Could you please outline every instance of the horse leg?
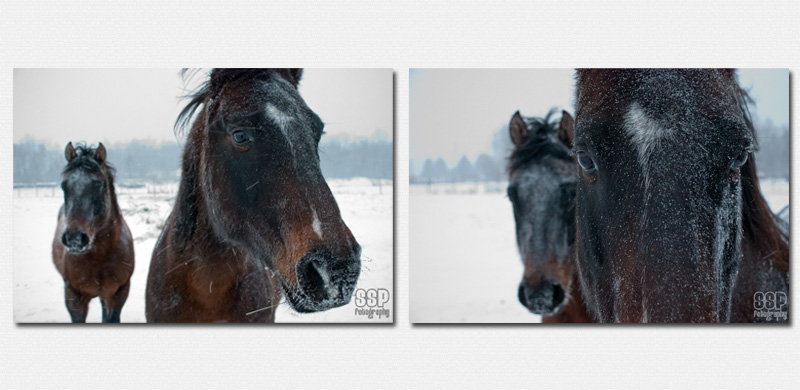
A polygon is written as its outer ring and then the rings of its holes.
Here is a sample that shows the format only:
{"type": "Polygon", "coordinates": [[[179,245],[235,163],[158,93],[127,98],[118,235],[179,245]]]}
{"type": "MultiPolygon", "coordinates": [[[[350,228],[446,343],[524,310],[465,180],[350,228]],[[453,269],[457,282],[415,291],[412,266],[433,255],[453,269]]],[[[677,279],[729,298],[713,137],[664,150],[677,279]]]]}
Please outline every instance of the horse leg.
{"type": "Polygon", "coordinates": [[[67,283],[65,283],[65,303],[73,323],[85,323],[88,312],[88,305],[91,298],[74,289],[67,283]]]}
{"type": "Polygon", "coordinates": [[[130,286],[130,282],[129,280],[119,288],[111,298],[101,298],[101,303],[103,307],[103,323],[120,323],[121,310],[128,297],[130,286]]]}

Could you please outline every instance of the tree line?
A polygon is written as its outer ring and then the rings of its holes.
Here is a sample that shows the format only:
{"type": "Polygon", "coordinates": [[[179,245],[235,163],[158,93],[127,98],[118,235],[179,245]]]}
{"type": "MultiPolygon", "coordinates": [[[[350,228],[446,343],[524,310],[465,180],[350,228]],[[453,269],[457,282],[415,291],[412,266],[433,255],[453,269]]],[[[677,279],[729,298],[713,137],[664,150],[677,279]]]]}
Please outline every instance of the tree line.
{"type": "Polygon", "coordinates": [[[412,175],[410,179],[412,184],[419,183],[442,182],[464,182],[479,181],[484,182],[497,181],[501,181],[505,179],[504,170],[504,166],[487,154],[485,153],[478,156],[474,163],[469,160],[466,156],[462,156],[456,165],[451,168],[446,163],[443,158],[431,159],[426,159],[419,175],[412,175]]]}
{"type": "MultiPolygon", "coordinates": [[[[139,141],[134,141],[123,145],[107,145],[108,162],[116,168],[116,180],[120,182],[143,181],[159,183],[179,180],[180,175],[180,159],[181,147],[176,143],[166,143],[156,146],[143,143],[139,141]]],[[[63,149],[52,148],[40,142],[29,140],[13,144],[14,157],[13,177],[15,185],[23,184],[27,185],[38,184],[50,185],[60,181],[61,173],[66,163],[63,149]]]]}
{"type": "MultiPolygon", "coordinates": [[[[334,139],[320,143],[320,162],[323,176],[327,178],[341,178],[364,177],[375,179],[393,179],[393,141],[374,137],[351,142],[334,139]]],[[[180,161],[182,146],[176,143],[165,143],[158,145],[152,145],[139,141],[134,141],[117,145],[106,145],[108,152],[108,160],[117,170],[117,181],[121,183],[132,182],[146,182],[161,183],[178,181],[180,177],[180,161]]],[[[43,143],[31,140],[26,140],[13,144],[13,179],[15,185],[52,185],[60,181],[60,175],[66,163],[63,150],[50,147],[43,143]]]]}
{"type": "MultiPolygon", "coordinates": [[[[449,166],[442,157],[429,158],[425,160],[419,173],[415,175],[418,167],[410,166],[410,184],[423,184],[435,182],[466,182],[477,181],[486,182],[507,180],[505,169],[508,157],[513,147],[510,141],[508,133],[508,126],[504,125],[493,133],[491,144],[492,154],[483,153],[473,162],[463,155],[454,167],[449,166]]],[[[759,177],[766,178],[777,178],[789,180],[790,156],[790,135],[788,125],[777,126],[771,120],[754,117],[754,123],[757,133],[757,141],[758,145],[755,157],[759,177]]]]}
{"type": "Polygon", "coordinates": [[[755,159],[759,177],[772,178],[784,178],[789,181],[790,159],[790,134],[788,125],[778,126],[774,124],[771,120],[754,120],[756,129],[758,149],[755,155],[755,159]]]}

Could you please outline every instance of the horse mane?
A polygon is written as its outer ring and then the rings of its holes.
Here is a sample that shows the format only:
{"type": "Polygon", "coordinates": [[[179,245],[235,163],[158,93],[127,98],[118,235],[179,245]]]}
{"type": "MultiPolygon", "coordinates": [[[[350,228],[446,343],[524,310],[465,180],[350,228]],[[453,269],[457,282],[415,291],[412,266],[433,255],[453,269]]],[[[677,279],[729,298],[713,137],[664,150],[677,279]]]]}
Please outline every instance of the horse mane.
{"type": "MultiPolygon", "coordinates": [[[[61,173],[66,173],[81,169],[94,173],[102,172],[101,166],[94,157],[98,148],[90,146],[83,143],[79,143],[75,145],[76,157],[69,161],[61,173]]],[[[104,163],[112,186],[116,171],[115,167],[106,160],[104,163]]]]}
{"type": "MultiPolygon", "coordinates": [[[[183,97],[191,99],[179,114],[174,125],[174,131],[178,134],[182,135],[197,109],[208,99],[217,95],[227,83],[240,81],[269,80],[273,74],[277,74],[297,88],[303,73],[303,68],[214,68],[208,74],[208,79],[197,88],[183,97]]],[[[186,69],[181,70],[181,75],[185,82],[199,74],[200,69],[186,69]]]]}
{"type": "MultiPolygon", "coordinates": [[[[775,260],[775,264],[782,272],[788,272],[789,264],[789,235],[781,229],[775,221],[776,217],[767,204],[760,189],[758,179],[755,158],[750,158],[741,169],[742,195],[742,225],[744,238],[755,250],[758,256],[763,256],[762,261],[771,258],[775,260]]],[[[746,125],[751,133],[757,147],[756,129],[753,124],[748,105],[752,100],[748,93],[739,85],[738,80],[734,79],[736,98],[742,112],[746,125]]]]}
{"type": "MultiPolygon", "coordinates": [[[[176,250],[180,251],[184,250],[187,244],[194,235],[197,228],[197,222],[199,206],[197,202],[200,202],[198,195],[200,190],[200,185],[197,150],[192,149],[198,147],[191,140],[193,133],[189,134],[190,141],[186,143],[182,157],[182,163],[181,178],[178,193],[175,201],[173,213],[175,217],[172,232],[172,239],[171,244],[176,250]]],[[[192,127],[200,126],[197,120],[192,127]]],[[[199,115],[202,117],[206,110],[202,110],[199,115]]]]}
{"type": "Polygon", "coordinates": [[[554,142],[552,135],[557,134],[560,124],[560,118],[552,118],[557,109],[553,108],[543,117],[523,117],[529,130],[529,135],[523,144],[514,148],[508,160],[507,169],[508,173],[512,174],[528,165],[529,163],[540,160],[549,156],[554,156],[566,160],[571,160],[569,146],[559,141],[554,142]]]}

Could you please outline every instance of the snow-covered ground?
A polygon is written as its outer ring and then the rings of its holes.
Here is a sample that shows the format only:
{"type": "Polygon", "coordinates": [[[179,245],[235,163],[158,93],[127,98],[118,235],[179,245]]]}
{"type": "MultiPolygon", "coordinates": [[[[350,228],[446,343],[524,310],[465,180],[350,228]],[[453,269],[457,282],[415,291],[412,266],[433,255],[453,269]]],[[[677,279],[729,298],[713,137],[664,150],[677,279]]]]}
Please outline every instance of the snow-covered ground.
{"type": "Polygon", "coordinates": [[[483,184],[462,183],[457,185],[411,185],[409,198],[410,316],[412,322],[495,322],[499,323],[540,322],[540,317],[530,313],[517,301],[517,288],[524,269],[516,250],[514,223],[511,205],[505,195],[505,185],[497,185],[498,192],[489,192],[483,184]]]}
{"type": "MultiPolygon", "coordinates": [[[[415,323],[425,322],[508,323],[541,322],[540,316],[529,313],[517,300],[517,290],[523,269],[516,247],[514,223],[511,204],[505,194],[505,184],[459,183],[461,184],[410,185],[409,237],[410,255],[410,299],[411,321],[415,323]]],[[[789,182],[784,180],[761,180],[761,187],[772,209],[777,212],[789,203],[789,182]]]]}
{"type": "MultiPolygon", "coordinates": [[[[14,189],[14,245],[13,249],[14,293],[14,317],[16,322],[70,322],[70,317],[64,305],[63,282],[52,261],[51,246],[56,226],[57,214],[63,200],[60,188],[14,189]]],[[[276,322],[392,322],[394,317],[393,270],[393,186],[391,181],[372,181],[368,179],[328,180],[329,184],[341,210],[342,217],[362,247],[362,270],[357,288],[371,289],[383,288],[390,292],[390,299],[385,306],[390,309],[388,317],[371,319],[355,314],[355,300],[343,307],[313,314],[298,314],[285,305],[280,306],[276,316],[276,322]]],[[[148,268],[153,247],[174,201],[177,183],[161,185],[148,185],[143,188],[117,188],[118,200],[135,240],[136,263],[129,297],[122,311],[121,322],[145,322],[144,299],[148,268]]],[[[101,322],[101,312],[99,300],[95,298],[90,304],[87,322],[101,322]]]]}

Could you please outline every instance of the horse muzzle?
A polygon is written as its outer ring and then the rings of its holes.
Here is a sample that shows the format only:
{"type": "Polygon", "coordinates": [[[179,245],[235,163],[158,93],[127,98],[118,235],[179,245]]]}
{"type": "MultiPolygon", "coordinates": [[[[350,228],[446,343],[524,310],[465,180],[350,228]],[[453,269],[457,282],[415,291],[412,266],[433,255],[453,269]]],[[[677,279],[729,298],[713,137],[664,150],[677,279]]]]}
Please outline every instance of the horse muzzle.
{"type": "Polygon", "coordinates": [[[322,311],[348,304],[350,301],[360,274],[361,265],[360,256],[360,246],[351,255],[343,257],[335,256],[327,252],[313,251],[306,254],[298,261],[296,268],[298,287],[287,294],[287,298],[294,309],[300,313],[322,311]]]}
{"type": "Polygon", "coordinates": [[[518,293],[518,297],[521,303],[531,312],[535,314],[548,315],[556,313],[565,301],[565,292],[562,286],[557,282],[546,280],[543,281],[536,286],[532,286],[523,280],[520,284],[518,293]]]}
{"type": "Polygon", "coordinates": [[[71,232],[68,231],[63,234],[61,238],[61,242],[69,253],[76,254],[82,254],[88,252],[91,247],[91,239],[86,233],[80,230],[76,230],[71,232]]]}

